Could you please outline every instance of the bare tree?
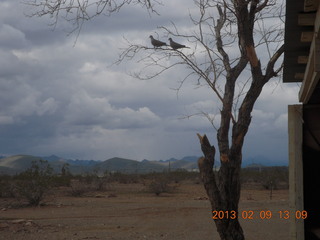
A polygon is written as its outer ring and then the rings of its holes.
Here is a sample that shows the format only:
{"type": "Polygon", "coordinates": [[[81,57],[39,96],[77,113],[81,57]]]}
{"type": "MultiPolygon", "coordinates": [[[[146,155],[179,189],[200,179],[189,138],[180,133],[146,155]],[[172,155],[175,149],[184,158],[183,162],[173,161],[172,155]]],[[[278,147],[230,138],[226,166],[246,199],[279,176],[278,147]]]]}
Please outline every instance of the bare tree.
{"type": "Polygon", "coordinates": [[[181,84],[185,81],[195,76],[199,84],[204,83],[210,88],[221,104],[220,111],[220,123],[217,127],[210,114],[202,112],[210,121],[217,131],[217,140],[221,166],[217,174],[213,169],[216,149],[210,143],[206,135],[202,136],[198,134],[204,157],[200,158],[198,162],[201,177],[212,207],[213,215],[221,240],[244,240],[244,234],[238,219],[238,207],[240,196],[240,175],[242,159],[242,147],[251,122],[251,115],[254,105],[266,83],[282,71],[282,63],[278,61],[284,51],[283,38],[283,22],[281,18],[283,7],[281,2],[277,4],[276,0],[266,0],[262,1],[256,0],[201,0],[195,2],[199,10],[199,18],[190,17],[195,27],[193,33],[180,33],[177,26],[172,23],[172,27],[161,27],[160,29],[165,36],[173,36],[186,41],[193,47],[191,51],[185,50],[176,50],[164,47],[156,50],[140,45],[130,44],[120,57],[120,62],[126,58],[131,59],[139,55],[145,66],[144,72],[137,73],[136,77],[143,79],[153,78],[166,71],[181,65],[186,66],[189,70],[181,84]],[[168,59],[176,59],[170,66],[165,63],[168,59]],[[158,71],[153,71],[156,65],[158,71]],[[151,69],[148,74],[147,68],[151,69]]]}
{"type": "MultiPolygon", "coordinates": [[[[220,103],[220,123],[215,123],[209,113],[204,113],[217,131],[217,140],[221,166],[217,174],[213,169],[216,149],[210,143],[206,135],[198,135],[204,156],[198,162],[201,176],[210,201],[214,219],[217,229],[222,240],[240,240],[244,239],[243,231],[238,220],[238,207],[240,196],[240,175],[242,159],[242,147],[251,122],[251,115],[254,105],[266,83],[279,74],[282,69],[281,56],[284,50],[283,40],[282,1],[270,0],[196,0],[195,4],[199,10],[199,15],[190,17],[193,28],[191,33],[180,32],[174,23],[169,27],[164,26],[159,29],[165,37],[175,37],[188,43],[189,49],[173,49],[169,47],[163,47],[155,48],[128,42],[128,46],[119,57],[119,62],[136,58],[145,65],[140,72],[134,75],[141,79],[150,79],[179,66],[185,66],[188,71],[181,85],[188,79],[195,79],[199,85],[207,85],[220,103]],[[223,213],[218,216],[214,216],[215,211],[223,213]]],[[[66,19],[73,22],[77,26],[81,26],[82,22],[102,13],[112,14],[126,4],[137,3],[152,11],[155,1],[147,0],[123,0],[119,1],[101,0],[96,0],[94,4],[88,0],[75,1],[71,0],[33,0],[30,4],[41,9],[33,15],[41,16],[49,15],[57,20],[62,11],[66,19]],[[96,7],[93,15],[88,14],[88,8],[96,7]]]]}

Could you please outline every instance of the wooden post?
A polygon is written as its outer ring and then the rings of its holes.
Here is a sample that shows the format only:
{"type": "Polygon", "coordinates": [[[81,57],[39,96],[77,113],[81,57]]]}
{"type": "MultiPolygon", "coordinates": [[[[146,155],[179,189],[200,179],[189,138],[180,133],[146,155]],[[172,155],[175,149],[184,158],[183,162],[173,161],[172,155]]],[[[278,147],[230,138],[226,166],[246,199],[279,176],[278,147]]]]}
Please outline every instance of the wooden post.
{"type": "Polygon", "coordinates": [[[303,129],[303,124],[302,105],[288,105],[288,121],[289,143],[289,197],[290,211],[293,216],[290,217],[291,224],[290,229],[290,240],[304,240],[304,221],[295,217],[294,214],[298,210],[300,211],[304,209],[303,188],[303,162],[302,151],[303,129]]]}

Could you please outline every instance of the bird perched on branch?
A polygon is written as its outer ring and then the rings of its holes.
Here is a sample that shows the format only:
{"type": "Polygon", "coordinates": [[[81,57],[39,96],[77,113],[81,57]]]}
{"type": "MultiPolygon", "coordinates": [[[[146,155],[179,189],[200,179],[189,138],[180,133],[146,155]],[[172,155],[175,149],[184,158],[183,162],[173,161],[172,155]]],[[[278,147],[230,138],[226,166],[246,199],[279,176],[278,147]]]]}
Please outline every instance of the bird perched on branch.
{"type": "Polygon", "coordinates": [[[172,38],[169,38],[170,46],[173,47],[171,48],[175,50],[181,48],[190,48],[186,46],[173,41],[172,38]]]}
{"type": "Polygon", "coordinates": [[[151,44],[155,47],[167,46],[168,45],[164,42],[154,39],[152,35],[149,36],[151,40],[151,44]]]}

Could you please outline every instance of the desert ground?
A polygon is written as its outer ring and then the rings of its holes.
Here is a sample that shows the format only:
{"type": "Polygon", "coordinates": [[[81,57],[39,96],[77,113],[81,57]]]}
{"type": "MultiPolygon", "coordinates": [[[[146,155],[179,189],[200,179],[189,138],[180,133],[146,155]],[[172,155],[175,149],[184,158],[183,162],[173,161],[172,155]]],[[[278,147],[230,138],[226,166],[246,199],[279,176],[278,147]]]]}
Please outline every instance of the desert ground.
{"type": "MultiPolygon", "coordinates": [[[[11,207],[14,200],[9,198],[0,198],[0,239],[7,240],[42,240],[46,239],[52,240],[109,239],[146,239],[205,240],[219,239],[210,210],[210,205],[202,185],[191,182],[182,182],[177,185],[174,191],[167,193],[163,193],[158,196],[145,190],[145,185],[138,183],[132,184],[113,183],[108,190],[80,197],[73,197],[58,193],[48,199],[45,205],[38,207],[11,207]]],[[[281,219],[277,211],[288,210],[288,190],[274,190],[270,200],[270,190],[248,190],[244,189],[241,196],[240,213],[253,213],[253,219],[240,218],[247,240],[261,239],[276,240],[280,239],[289,240],[289,219],[281,219]],[[271,211],[274,215],[269,219],[263,219],[258,215],[263,211],[271,211]]]]}

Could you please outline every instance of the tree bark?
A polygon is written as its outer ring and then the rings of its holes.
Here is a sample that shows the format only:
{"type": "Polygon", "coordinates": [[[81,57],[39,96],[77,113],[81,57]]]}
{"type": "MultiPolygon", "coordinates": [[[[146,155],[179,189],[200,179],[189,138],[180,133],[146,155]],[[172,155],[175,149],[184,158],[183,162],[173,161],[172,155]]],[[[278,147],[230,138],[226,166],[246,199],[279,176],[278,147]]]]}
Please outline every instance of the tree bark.
{"type": "Polygon", "coordinates": [[[238,207],[240,192],[240,180],[241,154],[234,153],[234,155],[228,155],[228,161],[222,163],[222,165],[219,171],[219,179],[223,179],[223,181],[220,180],[218,185],[216,179],[216,172],[213,171],[215,151],[215,147],[211,145],[206,135],[202,136],[198,134],[199,139],[204,157],[199,158],[198,162],[201,178],[209,198],[214,219],[221,240],[244,240],[244,234],[242,229],[238,220],[238,207]],[[214,211],[220,211],[224,212],[224,217],[217,217],[214,211]]]}

